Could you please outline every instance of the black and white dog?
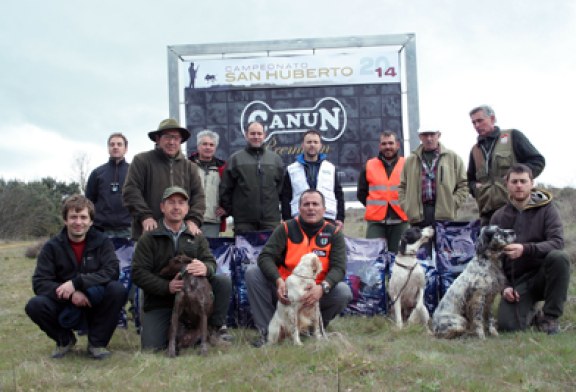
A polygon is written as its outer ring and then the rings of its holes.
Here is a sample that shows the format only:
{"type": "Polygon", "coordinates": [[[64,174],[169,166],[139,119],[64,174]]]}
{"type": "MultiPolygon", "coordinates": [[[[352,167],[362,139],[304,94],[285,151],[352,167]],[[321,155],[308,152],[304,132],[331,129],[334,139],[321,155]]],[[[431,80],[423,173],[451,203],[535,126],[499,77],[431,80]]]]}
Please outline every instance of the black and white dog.
{"type": "Polygon", "coordinates": [[[420,323],[427,326],[429,315],[428,311],[424,305],[424,291],[426,283],[425,276],[425,271],[416,258],[416,253],[420,247],[431,239],[434,235],[434,231],[431,226],[423,229],[414,227],[407,230],[402,236],[400,242],[399,250],[394,263],[388,289],[393,305],[396,324],[397,328],[402,328],[405,320],[409,323],[420,323]]]}
{"type": "Polygon", "coordinates": [[[501,229],[497,226],[488,226],[483,228],[476,244],[476,255],[468,264],[465,269],[451,285],[439,304],[432,317],[432,330],[436,337],[443,338],[455,338],[466,333],[474,334],[481,339],[485,339],[486,330],[492,336],[498,335],[491,309],[495,298],[504,287],[505,279],[502,269],[503,248],[515,240],[515,234],[513,230],[501,229]]]}

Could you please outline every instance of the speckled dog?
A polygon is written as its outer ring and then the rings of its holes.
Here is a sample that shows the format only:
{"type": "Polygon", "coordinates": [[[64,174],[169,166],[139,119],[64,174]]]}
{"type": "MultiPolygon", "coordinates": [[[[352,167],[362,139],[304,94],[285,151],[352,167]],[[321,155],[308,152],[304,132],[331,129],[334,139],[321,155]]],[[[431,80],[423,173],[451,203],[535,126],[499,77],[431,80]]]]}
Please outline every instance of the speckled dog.
{"type": "Polygon", "coordinates": [[[436,337],[443,338],[454,338],[467,333],[476,335],[481,339],[485,339],[485,331],[494,336],[498,335],[491,309],[494,300],[504,287],[505,279],[502,269],[503,248],[515,240],[514,231],[501,229],[496,226],[488,226],[483,228],[476,244],[476,255],[449,288],[434,313],[432,319],[432,330],[436,337]]]}

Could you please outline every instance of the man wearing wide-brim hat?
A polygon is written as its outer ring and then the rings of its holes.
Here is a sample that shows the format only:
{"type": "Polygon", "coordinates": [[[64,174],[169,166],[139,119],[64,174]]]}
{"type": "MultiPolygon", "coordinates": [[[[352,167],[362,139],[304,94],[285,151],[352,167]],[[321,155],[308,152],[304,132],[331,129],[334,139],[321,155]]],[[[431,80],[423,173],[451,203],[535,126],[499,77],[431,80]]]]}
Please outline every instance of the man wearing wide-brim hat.
{"type": "Polygon", "coordinates": [[[127,175],[123,190],[123,198],[124,204],[132,214],[132,235],[134,239],[138,239],[142,233],[156,229],[162,214],[160,207],[163,190],[169,187],[178,186],[187,191],[189,195],[189,212],[184,219],[191,233],[195,235],[199,234],[205,210],[205,198],[203,189],[196,165],[187,159],[181,150],[181,144],[190,137],[190,132],[184,128],[174,119],[166,119],[161,121],[157,129],[149,132],[148,136],[155,144],[155,149],[137,154],[134,158],[127,175]]]}

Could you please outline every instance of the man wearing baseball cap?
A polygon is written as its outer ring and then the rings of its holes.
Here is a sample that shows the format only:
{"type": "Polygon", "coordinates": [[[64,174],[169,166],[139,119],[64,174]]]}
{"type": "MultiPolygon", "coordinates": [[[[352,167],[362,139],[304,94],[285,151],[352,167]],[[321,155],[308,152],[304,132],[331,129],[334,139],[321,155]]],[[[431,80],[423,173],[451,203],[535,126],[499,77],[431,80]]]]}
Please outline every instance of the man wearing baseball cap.
{"type": "Polygon", "coordinates": [[[436,220],[455,220],[458,208],[462,205],[468,194],[466,174],[466,170],[462,159],[454,152],[439,142],[441,134],[439,128],[421,127],[418,132],[421,143],[406,160],[401,175],[399,190],[399,199],[411,225],[420,227],[433,226],[436,220]]]}
{"type": "Polygon", "coordinates": [[[190,133],[187,129],[180,126],[175,119],[166,119],[159,124],[158,129],[148,133],[148,137],[155,143],[155,149],[135,155],[129,169],[123,190],[123,198],[124,204],[129,210],[132,216],[132,238],[137,239],[145,232],[152,231],[158,227],[158,221],[162,215],[160,208],[163,190],[176,186],[180,187],[187,192],[189,209],[184,220],[193,236],[199,234],[205,210],[205,196],[196,165],[187,159],[181,150],[181,144],[190,137],[190,133]]]}
{"type": "Polygon", "coordinates": [[[214,298],[213,311],[208,320],[211,342],[217,344],[231,337],[220,335],[220,329],[225,323],[231,294],[232,286],[230,278],[224,275],[216,275],[216,261],[210,250],[208,242],[202,234],[193,234],[184,222],[184,217],[188,215],[189,205],[189,196],[186,190],[175,185],[164,190],[159,208],[164,218],[159,219],[157,228],[143,233],[136,248],[133,259],[133,281],[144,291],[141,338],[142,349],[160,350],[166,347],[175,294],[183,289],[183,281],[179,274],[169,277],[159,275],[159,271],[176,255],[185,255],[194,259],[186,268],[186,272],[195,276],[206,277],[211,285],[214,298]]]}

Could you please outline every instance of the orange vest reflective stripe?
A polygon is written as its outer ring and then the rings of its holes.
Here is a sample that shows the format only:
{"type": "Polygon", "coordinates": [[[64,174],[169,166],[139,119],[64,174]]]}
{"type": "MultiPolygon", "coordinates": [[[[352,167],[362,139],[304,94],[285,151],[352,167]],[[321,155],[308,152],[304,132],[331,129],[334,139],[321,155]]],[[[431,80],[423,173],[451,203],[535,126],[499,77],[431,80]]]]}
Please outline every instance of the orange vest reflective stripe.
{"type": "Polygon", "coordinates": [[[322,270],[315,280],[318,285],[324,280],[329,268],[329,259],[332,243],[332,237],[338,230],[332,223],[325,222],[321,229],[310,239],[301,228],[297,218],[294,219],[283,223],[287,237],[287,242],[285,259],[284,264],[279,267],[279,273],[284,280],[288,277],[299,262],[302,256],[308,253],[313,253],[318,256],[322,264],[322,270]]]}
{"type": "Polygon", "coordinates": [[[373,158],[369,160],[366,165],[366,178],[369,188],[366,203],[365,219],[369,221],[380,221],[385,220],[389,205],[403,221],[407,221],[407,216],[400,206],[398,195],[398,189],[400,182],[400,175],[406,159],[400,156],[389,178],[382,162],[379,158],[373,158]]]}

